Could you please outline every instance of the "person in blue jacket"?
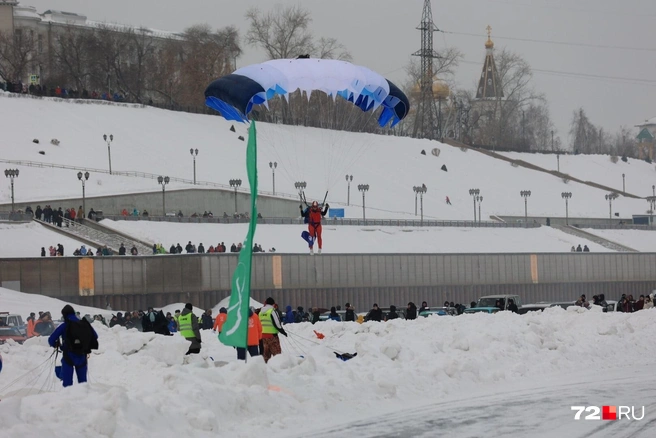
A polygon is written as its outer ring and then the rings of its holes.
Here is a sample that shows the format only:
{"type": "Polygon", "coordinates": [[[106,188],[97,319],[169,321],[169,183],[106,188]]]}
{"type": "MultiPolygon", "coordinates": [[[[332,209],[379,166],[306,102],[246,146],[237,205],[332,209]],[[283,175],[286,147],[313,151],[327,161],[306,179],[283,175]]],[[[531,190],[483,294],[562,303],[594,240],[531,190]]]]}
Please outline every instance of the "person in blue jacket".
{"type": "MultiPolygon", "coordinates": [[[[75,370],[79,384],[87,381],[87,354],[73,353],[67,330],[69,324],[80,322],[72,306],[66,305],[62,310],[62,314],[64,321],[50,336],[48,340],[50,346],[54,348],[61,347],[63,357],[61,363],[62,365],[60,378],[62,379],[64,387],[72,386],[73,382],[73,371],[75,370]]],[[[94,329],[88,323],[78,325],[81,327],[88,327],[89,332],[87,337],[89,338],[90,348],[96,349],[98,336],[94,329]]],[[[89,349],[89,346],[84,347],[89,349]]]]}

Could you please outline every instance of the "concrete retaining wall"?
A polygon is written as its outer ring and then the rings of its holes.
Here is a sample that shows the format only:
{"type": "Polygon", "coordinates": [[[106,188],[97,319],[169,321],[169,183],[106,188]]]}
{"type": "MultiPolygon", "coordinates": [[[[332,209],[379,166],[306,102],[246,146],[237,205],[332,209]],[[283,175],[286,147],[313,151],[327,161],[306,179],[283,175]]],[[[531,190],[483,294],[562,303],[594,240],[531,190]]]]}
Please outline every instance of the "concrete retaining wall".
{"type": "MultiPolygon", "coordinates": [[[[220,216],[225,212],[231,216],[235,212],[234,191],[218,189],[190,189],[172,190],[167,187],[166,194],[166,212],[181,210],[186,217],[196,212],[201,214],[205,211],[212,211],[215,216],[220,216]]],[[[151,192],[92,197],[86,196],[86,209],[102,210],[105,214],[120,214],[124,208],[131,212],[136,207],[141,213],[145,208],[151,216],[162,216],[162,190],[156,190],[151,192]]],[[[265,217],[299,217],[298,209],[299,201],[263,195],[258,195],[258,211],[265,217]]],[[[16,209],[24,210],[26,206],[30,205],[34,211],[37,205],[44,207],[47,203],[54,208],[62,207],[62,209],[73,207],[77,208],[82,205],[82,198],[53,199],[45,199],[37,202],[15,203],[16,209]]],[[[237,210],[241,212],[250,210],[250,193],[244,192],[237,192],[237,210]]],[[[10,204],[0,205],[0,210],[11,210],[10,204]]]]}
{"type": "MultiPolygon", "coordinates": [[[[281,304],[327,307],[349,301],[360,309],[369,308],[374,301],[382,306],[427,300],[434,305],[446,300],[467,303],[482,295],[498,293],[518,293],[524,302],[547,300],[570,300],[583,293],[589,296],[604,292],[609,299],[618,297],[622,293],[640,295],[656,289],[656,253],[586,254],[409,254],[387,255],[366,254],[326,255],[254,254],[252,285],[254,298],[262,300],[269,295],[276,297],[281,304]]],[[[83,267],[79,258],[48,258],[0,260],[0,283],[14,287],[18,284],[21,291],[46,295],[88,305],[103,307],[108,303],[114,308],[131,309],[188,300],[202,307],[210,307],[229,294],[231,278],[237,262],[237,254],[197,255],[97,258],[83,267]]]]}

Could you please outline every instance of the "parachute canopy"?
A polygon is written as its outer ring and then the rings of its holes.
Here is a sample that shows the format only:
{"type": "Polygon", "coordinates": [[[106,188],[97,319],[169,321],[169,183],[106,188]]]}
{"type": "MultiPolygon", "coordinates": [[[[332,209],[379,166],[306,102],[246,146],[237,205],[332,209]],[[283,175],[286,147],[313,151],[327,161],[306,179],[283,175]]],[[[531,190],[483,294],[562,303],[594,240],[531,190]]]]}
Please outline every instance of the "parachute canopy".
{"type": "Polygon", "coordinates": [[[298,90],[305,92],[308,99],[313,91],[320,91],[335,99],[339,96],[351,102],[365,112],[372,111],[383,107],[377,122],[381,127],[394,126],[406,116],[409,110],[409,100],[401,90],[382,76],[365,67],[354,65],[345,61],[318,59],[279,59],[240,68],[231,74],[220,78],[211,83],[205,91],[206,105],[218,111],[228,120],[246,122],[254,104],[267,106],[267,102],[277,96],[282,96],[288,100],[290,94],[298,90]]]}

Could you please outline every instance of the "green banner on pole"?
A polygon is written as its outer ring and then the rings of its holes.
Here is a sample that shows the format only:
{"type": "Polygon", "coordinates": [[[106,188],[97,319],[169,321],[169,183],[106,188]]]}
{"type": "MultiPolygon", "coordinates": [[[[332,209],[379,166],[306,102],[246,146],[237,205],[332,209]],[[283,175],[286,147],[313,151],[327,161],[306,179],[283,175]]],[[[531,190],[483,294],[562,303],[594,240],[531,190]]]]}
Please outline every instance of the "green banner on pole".
{"type": "Polygon", "coordinates": [[[219,336],[219,340],[224,344],[230,346],[247,348],[248,326],[248,316],[250,297],[253,240],[256,228],[258,183],[257,176],[257,147],[255,122],[251,120],[246,156],[247,173],[251,192],[251,208],[249,228],[242,249],[239,254],[237,267],[233,275],[230,300],[226,321],[219,336]]]}

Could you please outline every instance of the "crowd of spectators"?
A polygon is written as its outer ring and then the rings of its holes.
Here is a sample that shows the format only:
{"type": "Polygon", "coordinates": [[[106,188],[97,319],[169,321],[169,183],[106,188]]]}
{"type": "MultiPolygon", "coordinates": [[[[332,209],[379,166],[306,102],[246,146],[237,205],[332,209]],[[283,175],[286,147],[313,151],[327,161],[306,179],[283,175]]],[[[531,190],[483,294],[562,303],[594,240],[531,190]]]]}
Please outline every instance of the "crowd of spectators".
{"type": "Polygon", "coordinates": [[[26,84],[21,81],[11,82],[0,81],[0,90],[20,94],[27,94],[42,97],[53,97],[62,98],[102,100],[118,102],[129,102],[123,93],[92,90],[90,91],[85,89],[81,90],[74,89],[57,86],[51,86],[36,84],[26,84]]]}

